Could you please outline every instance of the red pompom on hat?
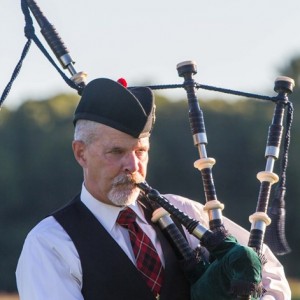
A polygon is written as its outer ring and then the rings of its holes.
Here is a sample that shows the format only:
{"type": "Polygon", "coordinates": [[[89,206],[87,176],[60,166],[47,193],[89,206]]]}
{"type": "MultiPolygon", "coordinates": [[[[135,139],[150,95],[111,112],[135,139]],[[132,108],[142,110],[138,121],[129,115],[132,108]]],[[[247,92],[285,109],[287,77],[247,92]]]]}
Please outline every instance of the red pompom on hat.
{"type": "Polygon", "coordinates": [[[127,88],[127,82],[124,78],[120,78],[116,81],[119,83],[126,88],[127,88]]]}

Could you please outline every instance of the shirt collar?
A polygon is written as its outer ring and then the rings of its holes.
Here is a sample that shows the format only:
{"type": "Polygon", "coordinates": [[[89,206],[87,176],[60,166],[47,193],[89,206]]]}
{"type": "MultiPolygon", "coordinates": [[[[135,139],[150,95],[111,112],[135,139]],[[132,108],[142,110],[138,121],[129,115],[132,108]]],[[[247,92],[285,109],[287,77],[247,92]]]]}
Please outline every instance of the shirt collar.
{"type": "MultiPolygon", "coordinates": [[[[82,187],[81,194],[80,198],[83,203],[93,214],[96,218],[103,226],[108,232],[112,231],[116,223],[116,221],[120,211],[124,209],[124,207],[119,207],[107,204],[100,201],[93,197],[88,191],[83,184],[82,187]]],[[[138,216],[140,222],[147,223],[143,212],[140,206],[136,200],[134,203],[129,206],[138,216]]]]}

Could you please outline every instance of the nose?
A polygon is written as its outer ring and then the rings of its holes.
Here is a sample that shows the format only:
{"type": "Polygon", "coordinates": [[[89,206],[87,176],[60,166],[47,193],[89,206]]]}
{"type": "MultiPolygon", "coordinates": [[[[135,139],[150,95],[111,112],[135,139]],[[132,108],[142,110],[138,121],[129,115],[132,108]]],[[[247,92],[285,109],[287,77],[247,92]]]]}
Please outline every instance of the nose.
{"type": "Polygon", "coordinates": [[[124,166],[125,172],[128,173],[132,174],[138,171],[139,169],[139,160],[135,153],[136,152],[133,152],[126,155],[124,166]]]}

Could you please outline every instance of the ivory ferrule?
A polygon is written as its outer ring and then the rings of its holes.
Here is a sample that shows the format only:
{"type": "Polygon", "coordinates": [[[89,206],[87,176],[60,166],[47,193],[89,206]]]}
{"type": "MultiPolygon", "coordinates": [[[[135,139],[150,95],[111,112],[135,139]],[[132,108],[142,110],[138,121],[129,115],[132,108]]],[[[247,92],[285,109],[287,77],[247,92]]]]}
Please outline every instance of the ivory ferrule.
{"type": "Polygon", "coordinates": [[[279,178],[278,175],[272,172],[266,171],[262,171],[257,174],[257,179],[261,182],[269,182],[271,185],[277,182],[278,182],[279,178]]]}
{"type": "Polygon", "coordinates": [[[208,168],[212,168],[216,161],[214,160],[216,159],[210,158],[202,158],[198,159],[198,160],[194,162],[194,167],[200,170],[201,171],[203,169],[208,168]]]}
{"type": "Polygon", "coordinates": [[[163,208],[161,207],[159,208],[154,211],[153,210],[151,221],[154,223],[158,222],[161,218],[165,216],[169,216],[170,214],[163,208]]]}
{"type": "Polygon", "coordinates": [[[217,200],[209,200],[211,201],[207,201],[203,208],[206,211],[218,209],[223,210],[224,208],[224,204],[217,200]]]}
{"type": "Polygon", "coordinates": [[[87,73],[85,72],[79,72],[75,74],[70,78],[70,79],[77,84],[82,84],[80,83],[85,82],[87,77],[87,73]]]}
{"type": "MultiPolygon", "coordinates": [[[[257,226],[261,227],[263,225],[260,223],[264,223],[267,226],[271,224],[271,220],[268,215],[264,212],[255,212],[255,213],[249,216],[249,220],[252,224],[252,227],[257,227],[257,226]]],[[[254,228],[257,229],[261,229],[259,228],[254,228]]]]}
{"type": "Polygon", "coordinates": [[[224,204],[217,200],[209,200],[211,201],[207,201],[203,208],[208,214],[209,220],[222,220],[222,211],[224,208],[224,204]]]}

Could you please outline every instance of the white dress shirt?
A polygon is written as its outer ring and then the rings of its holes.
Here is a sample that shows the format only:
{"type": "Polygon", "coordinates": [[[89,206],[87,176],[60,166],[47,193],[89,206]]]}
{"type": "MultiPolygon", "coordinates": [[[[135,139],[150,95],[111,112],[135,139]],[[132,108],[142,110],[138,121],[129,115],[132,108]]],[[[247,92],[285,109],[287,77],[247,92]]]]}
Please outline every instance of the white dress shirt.
{"type": "MultiPolygon", "coordinates": [[[[82,281],[82,272],[80,259],[76,249],[71,239],[54,217],[50,216],[43,220],[31,230],[26,239],[19,260],[16,272],[17,285],[19,293],[20,300],[84,300],[81,293],[82,281]]],[[[115,223],[121,208],[102,203],[91,196],[83,185],[81,196],[81,200],[119,245],[127,255],[131,261],[135,264],[135,260],[127,230],[115,223]]],[[[268,247],[264,245],[263,251],[268,261],[263,268],[263,284],[267,292],[262,298],[264,300],[291,300],[291,292],[281,264],[271,252],[268,247]]],[[[191,217],[199,221],[204,225],[208,227],[208,220],[206,212],[203,211],[203,206],[197,202],[175,195],[165,195],[168,200],[181,210],[191,217]]],[[[138,203],[130,206],[137,214],[137,221],[146,234],[150,237],[158,252],[164,265],[164,258],[162,254],[162,249],[151,225],[147,223],[138,203]]],[[[224,217],[224,224],[227,230],[243,245],[247,245],[249,236],[249,232],[228,219],[224,217]]],[[[199,243],[197,239],[186,232],[187,239],[191,247],[195,248],[199,243]]]]}

